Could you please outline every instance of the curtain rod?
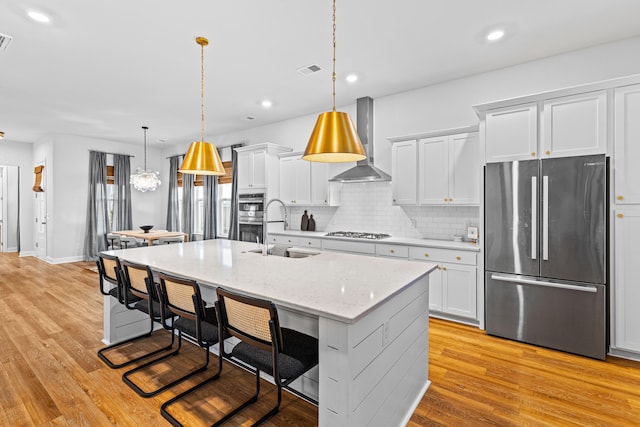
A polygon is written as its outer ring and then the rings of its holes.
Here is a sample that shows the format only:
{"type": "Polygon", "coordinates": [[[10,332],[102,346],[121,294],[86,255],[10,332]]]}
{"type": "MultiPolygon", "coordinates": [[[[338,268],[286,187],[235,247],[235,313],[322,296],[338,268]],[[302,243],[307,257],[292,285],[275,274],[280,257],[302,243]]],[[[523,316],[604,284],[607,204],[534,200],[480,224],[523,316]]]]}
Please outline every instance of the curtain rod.
{"type": "MultiPolygon", "coordinates": [[[[215,147],[219,150],[218,151],[224,148],[231,148],[231,149],[246,145],[242,142],[241,143],[228,145],[224,146],[217,146],[215,147]]],[[[176,155],[169,156],[164,159],[169,159],[174,157],[183,156],[186,154],[174,154],[176,155]]]]}
{"type": "Polygon", "coordinates": [[[92,152],[96,152],[113,155],[118,155],[122,156],[135,157],[134,155],[127,154],[115,153],[107,152],[96,150],[91,150],[91,149],[88,151],[92,152]]]}

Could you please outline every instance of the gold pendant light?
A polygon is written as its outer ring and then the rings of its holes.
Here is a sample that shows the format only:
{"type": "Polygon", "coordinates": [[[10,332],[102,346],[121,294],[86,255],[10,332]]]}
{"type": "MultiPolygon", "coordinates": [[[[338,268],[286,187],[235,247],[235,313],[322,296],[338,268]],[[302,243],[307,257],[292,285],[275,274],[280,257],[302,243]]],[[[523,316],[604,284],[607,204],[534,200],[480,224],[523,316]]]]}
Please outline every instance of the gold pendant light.
{"type": "Polygon", "coordinates": [[[308,161],[323,162],[352,162],[366,159],[366,154],[352,121],[347,113],[335,111],[336,88],[336,0],[333,0],[333,68],[332,72],[333,102],[332,111],[320,114],[304,153],[303,159],[308,161]]]}
{"type": "Polygon", "coordinates": [[[188,174],[209,175],[225,175],[225,170],[215,145],[204,140],[204,46],[208,46],[208,39],[201,37],[197,37],[196,41],[201,47],[201,82],[202,94],[201,101],[202,113],[201,117],[202,127],[202,137],[201,141],[196,141],[191,144],[179,169],[179,172],[188,174]]]}

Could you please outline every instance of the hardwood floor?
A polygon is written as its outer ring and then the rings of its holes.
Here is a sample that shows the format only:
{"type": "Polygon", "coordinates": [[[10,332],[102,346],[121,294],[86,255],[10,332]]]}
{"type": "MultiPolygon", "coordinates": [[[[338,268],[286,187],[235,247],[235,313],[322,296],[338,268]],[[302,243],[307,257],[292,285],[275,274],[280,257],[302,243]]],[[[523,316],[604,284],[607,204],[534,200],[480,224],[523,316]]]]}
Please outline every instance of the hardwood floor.
{"type": "MultiPolygon", "coordinates": [[[[97,288],[98,275],[86,268],[90,263],[51,265],[30,257],[20,258],[14,254],[1,254],[0,260],[0,426],[157,426],[170,425],[160,416],[159,407],[166,400],[188,387],[190,381],[150,399],[141,398],[120,380],[124,369],[111,370],[97,358],[96,352],[102,345],[102,297],[97,288]]],[[[614,358],[603,362],[491,337],[475,328],[434,319],[430,323],[430,378],[432,383],[408,426],[473,426],[492,425],[563,426],[572,425],[625,426],[640,425],[640,363],[614,358]]],[[[225,364],[222,377],[171,411],[188,425],[209,425],[202,420],[213,419],[246,397],[254,382],[251,374],[225,364]]],[[[316,424],[317,408],[284,392],[281,413],[264,425],[273,426],[311,426],[316,424]]],[[[150,375],[137,378],[141,383],[151,387],[198,362],[202,356],[200,348],[187,344],[183,355],[164,363],[150,375]]],[[[229,425],[248,425],[268,409],[275,397],[275,387],[264,382],[259,403],[238,417],[229,425]]],[[[145,350],[162,345],[169,337],[163,331],[136,348],[145,350]]],[[[125,357],[134,351],[134,346],[112,355],[125,357]]],[[[212,369],[218,360],[212,357],[212,369]]],[[[205,378],[206,372],[195,379],[205,378]]]]}

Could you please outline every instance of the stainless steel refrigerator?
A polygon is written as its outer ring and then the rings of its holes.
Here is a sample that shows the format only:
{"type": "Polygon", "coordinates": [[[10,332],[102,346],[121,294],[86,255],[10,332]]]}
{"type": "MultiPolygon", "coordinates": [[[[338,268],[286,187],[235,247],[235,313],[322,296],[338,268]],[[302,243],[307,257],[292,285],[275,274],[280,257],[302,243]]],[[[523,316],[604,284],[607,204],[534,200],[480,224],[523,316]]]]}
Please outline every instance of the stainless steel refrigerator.
{"type": "Polygon", "coordinates": [[[607,351],[607,165],[605,155],[597,155],[488,164],[485,173],[485,326],[489,334],[600,359],[604,359],[607,351]]]}

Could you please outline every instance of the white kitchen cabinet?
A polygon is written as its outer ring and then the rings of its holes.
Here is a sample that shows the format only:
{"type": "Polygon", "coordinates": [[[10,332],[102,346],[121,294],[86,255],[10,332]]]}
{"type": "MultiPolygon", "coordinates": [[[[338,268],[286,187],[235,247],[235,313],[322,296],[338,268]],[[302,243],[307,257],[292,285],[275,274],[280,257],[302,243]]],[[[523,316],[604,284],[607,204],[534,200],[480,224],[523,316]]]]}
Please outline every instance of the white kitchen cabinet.
{"type": "Polygon", "coordinates": [[[614,192],[616,204],[640,204],[640,93],[640,85],[632,85],[615,89],[614,138],[614,192]]]}
{"type": "Polygon", "coordinates": [[[376,243],[376,256],[388,257],[393,258],[397,258],[408,259],[409,255],[409,249],[407,246],[394,244],[386,244],[376,243]]]}
{"type": "Polygon", "coordinates": [[[416,204],[417,196],[417,172],[416,149],[416,140],[411,140],[392,143],[392,184],[393,204],[398,205],[405,205],[416,204]]]}
{"type": "Polygon", "coordinates": [[[371,255],[375,255],[376,251],[375,247],[375,243],[346,240],[328,239],[324,239],[322,243],[322,249],[332,251],[347,252],[356,254],[371,255]]]}
{"type": "Polygon", "coordinates": [[[550,99],[543,101],[543,110],[541,126],[541,146],[539,158],[546,158],[601,154],[605,154],[607,149],[607,91],[597,91],[581,94],[550,99]]]}
{"type": "Polygon", "coordinates": [[[282,157],[280,160],[280,197],[283,202],[288,205],[309,205],[311,201],[311,166],[310,162],[304,160],[299,156],[293,156],[289,157],[282,157]]]}
{"type": "Polygon", "coordinates": [[[322,162],[310,162],[310,168],[311,177],[310,182],[310,205],[332,206],[336,205],[335,198],[330,190],[329,175],[329,164],[322,162]]]}
{"type": "Polygon", "coordinates": [[[532,159],[537,157],[537,145],[538,141],[537,128],[537,103],[529,103],[520,105],[506,107],[487,111],[485,117],[485,157],[487,163],[532,159]]]}
{"type": "Polygon", "coordinates": [[[418,142],[418,173],[419,204],[479,204],[480,168],[480,160],[478,156],[478,132],[471,132],[423,139],[418,142]]]}
{"type": "Polygon", "coordinates": [[[613,334],[614,338],[612,346],[618,349],[636,352],[640,353],[640,280],[640,266],[637,261],[640,257],[640,247],[638,243],[640,239],[640,207],[635,206],[615,209],[615,216],[613,221],[615,229],[615,285],[612,289],[614,296],[613,311],[614,329],[613,334]]]}
{"type": "Polygon", "coordinates": [[[438,262],[438,269],[430,274],[430,309],[435,315],[445,317],[449,315],[475,320],[477,315],[477,257],[477,253],[473,252],[435,248],[414,247],[410,249],[410,259],[416,261],[425,261],[438,262]]]}
{"type": "Polygon", "coordinates": [[[241,147],[235,149],[238,155],[238,191],[244,190],[269,189],[270,197],[277,197],[279,192],[279,162],[278,153],[291,152],[290,148],[280,146],[270,143],[263,143],[241,147]]]}

